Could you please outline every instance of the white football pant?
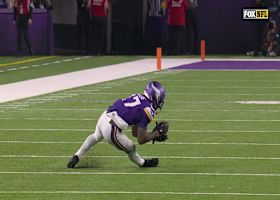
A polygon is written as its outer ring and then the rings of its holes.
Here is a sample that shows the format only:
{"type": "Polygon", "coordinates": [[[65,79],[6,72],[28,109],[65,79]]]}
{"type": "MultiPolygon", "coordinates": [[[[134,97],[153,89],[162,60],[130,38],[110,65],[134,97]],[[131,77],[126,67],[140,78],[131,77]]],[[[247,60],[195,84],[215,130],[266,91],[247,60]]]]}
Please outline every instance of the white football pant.
{"type": "Polygon", "coordinates": [[[127,153],[130,160],[140,166],[144,164],[145,160],[139,156],[139,155],[136,151],[136,147],[132,141],[124,134],[123,134],[119,128],[109,123],[110,118],[107,118],[106,111],[104,112],[103,112],[98,121],[96,127],[95,132],[90,135],[89,135],[75,155],[76,155],[80,158],[93,146],[99,142],[104,138],[107,142],[119,149],[127,153]]]}

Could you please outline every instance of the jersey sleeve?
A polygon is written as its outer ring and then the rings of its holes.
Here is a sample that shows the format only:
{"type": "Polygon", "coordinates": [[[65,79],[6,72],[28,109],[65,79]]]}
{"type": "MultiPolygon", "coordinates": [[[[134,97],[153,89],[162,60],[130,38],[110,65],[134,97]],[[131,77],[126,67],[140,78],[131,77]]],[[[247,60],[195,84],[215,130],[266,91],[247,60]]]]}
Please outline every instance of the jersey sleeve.
{"type": "Polygon", "coordinates": [[[140,122],[140,127],[144,129],[147,129],[147,125],[154,119],[154,113],[150,107],[145,107],[143,110],[143,116],[141,121],[140,122]]]}

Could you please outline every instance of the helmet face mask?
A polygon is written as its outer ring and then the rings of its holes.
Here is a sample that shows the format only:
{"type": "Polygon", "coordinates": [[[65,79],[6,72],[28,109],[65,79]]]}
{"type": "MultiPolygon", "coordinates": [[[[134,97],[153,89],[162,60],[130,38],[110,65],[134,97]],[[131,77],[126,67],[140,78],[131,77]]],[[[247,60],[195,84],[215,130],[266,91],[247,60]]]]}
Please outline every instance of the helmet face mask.
{"type": "Polygon", "coordinates": [[[157,110],[159,108],[161,110],[163,106],[165,98],[165,91],[163,87],[160,83],[155,81],[152,81],[148,83],[146,88],[144,92],[145,95],[147,96],[151,103],[154,109],[157,110]]]}
{"type": "Polygon", "coordinates": [[[164,100],[160,102],[159,103],[159,107],[161,111],[164,104],[164,100]]]}

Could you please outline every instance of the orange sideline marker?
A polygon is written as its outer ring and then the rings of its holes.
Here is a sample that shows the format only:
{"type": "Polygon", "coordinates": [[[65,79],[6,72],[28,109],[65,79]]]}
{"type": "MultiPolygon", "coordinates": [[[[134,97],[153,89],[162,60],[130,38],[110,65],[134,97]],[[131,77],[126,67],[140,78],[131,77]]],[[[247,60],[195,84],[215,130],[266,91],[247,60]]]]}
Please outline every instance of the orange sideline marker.
{"type": "Polygon", "coordinates": [[[163,48],[159,47],[156,49],[157,59],[157,70],[161,70],[161,65],[162,53],[162,49],[163,48]]]}
{"type": "Polygon", "coordinates": [[[205,40],[201,40],[200,44],[200,48],[201,60],[204,61],[205,59],[205,49],[206,43],[205,45],[205,40]]]}

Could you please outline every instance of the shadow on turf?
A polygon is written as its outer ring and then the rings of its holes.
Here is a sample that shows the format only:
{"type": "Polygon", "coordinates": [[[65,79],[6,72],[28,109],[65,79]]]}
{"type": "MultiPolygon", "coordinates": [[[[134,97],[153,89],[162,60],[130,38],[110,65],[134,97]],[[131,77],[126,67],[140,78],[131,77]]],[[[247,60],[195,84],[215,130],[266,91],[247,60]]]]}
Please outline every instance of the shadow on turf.
{"type": "Polygon", "coordinates": [[[101,163],[96,160],[94,160],[94,162],[91,160],[85,159],[87,160],[81,160],[75,168],[83,169],[84,168],[92,168],[96,169],[98,168],[102,168],[102,163],[101,163]]]}

